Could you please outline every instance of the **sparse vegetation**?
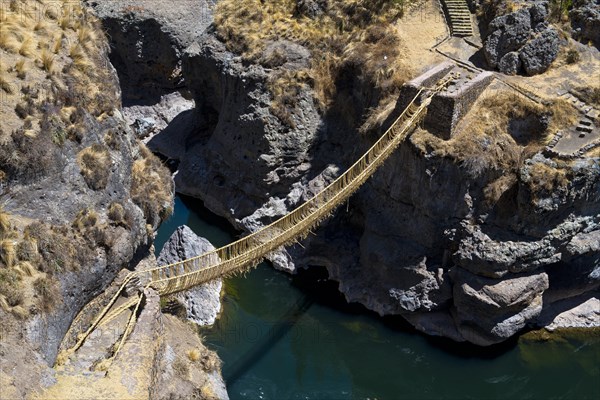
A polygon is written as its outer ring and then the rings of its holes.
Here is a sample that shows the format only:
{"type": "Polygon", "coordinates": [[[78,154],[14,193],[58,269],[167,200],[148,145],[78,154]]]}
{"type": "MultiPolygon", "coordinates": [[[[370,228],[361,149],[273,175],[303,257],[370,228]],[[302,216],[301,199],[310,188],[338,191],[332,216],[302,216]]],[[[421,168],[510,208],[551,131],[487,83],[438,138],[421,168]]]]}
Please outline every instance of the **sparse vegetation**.
{"type": "Polygon", "coordinates": [[[52,280],[45,277],[39,277],[34,281],[33,286],[36,293],[40,299],[40,305],[45,311],[49,311],[53,309],[57,302],[60,297],[60,292],[56,282],[52,280]]]}
{"type": "MultiPolygon", "coordinates": [[[[563,100],[558,100],[548,106],[539,105],[522,96],[503,91],[485,93],[474,106],[470,114],[457,129],[457,133],[450,140],[446,141],[422,130],[410,140],[424,151],[434,151],[439,155],[454,158],[473,176],[478,176],[488,169],[500,171],[504,174],[514,173],[520,162],[522,152],[535,152],[542,148],[551,137],[560,129],[570,126],[577,122],[579,113],[571,104],[563,100]]],[[[490,188],[489,198],[493,201],[496,197],[495,193],[497,188],[490,188]]],[[[499,187],[506,186],[503,182],[499,187]]]]}
{"type": "Polygon", "coordinates": [[[580,98],[584,100],[587,103],[593,105],[600,106],[600,86],[594,86],[590,85],[590,86],[579,87],[575,90],[580,98]]]}
{"type": "Polygon", "coordinates": [[[571,48],[567,50],[566,54],[565,59],[568,64],[574,64],[580,61],[581,57],[579,53],[576,49],[572,48],[571,48]]]}
{"type": "Polygon", "coordinates": [[[155,225],[170,216],[173,210],[172,205],[173,183],[169,170],[163,166],[161,161],[147,149],[144,145],[140,143],[140,158],[135,161],[132,170],[131,196],[133,201],[142,209],[147,220],[150,224],[155,225]]]}
{"type": "Polygon", "coordinates": [[[55,56],[50,52],[47,50],[42,50],[40,57],[40,62],[41,68],[43,68],[46,72],[51,73],[53,72],[55,56]]]}
{"type": "Polygon", "coordinates": [[[402,16],[404,2],[396,0],[375,0],[329,1],[320,16],[306,16],[297,7],[297,2],[292,0],[281,0],[265,2],[258,0],[225,0],[217,3],[215,17],[217,33],[231,51],[240,54],[247,60],[263,63],[267,67],[276,69],[268,85],[273,95],[272,111],[286,124],[292,124],[292,116],[296,110],[297,94],[304,87],[311,87],[314,91],[316,103],[323,112],[331,105],[344,79],[361,79],[367,81],[380,92],[380,98],[383,103],[398,90],[400,84],[410,76],[410,70],[402,58],[403,44],[392,24],[402,16]],[[310,67],[288,68],[282,66],[287,61],[284,52],[264,52],[270,44],[283,38],[302,45],[312,53],[310,67]],[[349,75],[344,75],[343,70],[349,71],[349,75]]]}
{"type": "Polygon", "coordinates": [[[567,169],[549,166],[543,163],[536,163],[531,166],[529,172],[531,178],[529,182],[529,186],[532,193],[535,198],[540,197],[545,197],[550,195],[558,190],[565,189],[569,183],[567,169]]]}
{"type": "Polygon", "coordinates": [[[86,148],[79,153],[77,160],[81,170],[81,173],[89,187],[95,190],[98,190],[106,188],[112,164],[109,151],[104,145],[99,144],[95,144],[87,148],[86,148]]]}
{"type": "Polygon", "coordinates": [[[192,349],[187,352],[188,359],[192,362],[195,362],[201,359],[201,354],[199,350],[197,349],[192,349]]]}
{"type": "Polygon", "coordinates": [[[8,268],[0,268],[0,305],[6,312],[11,311],[11,308],[22,304],[24,299],[22,287],[22,279],[14,269],[8,268]]]}
{"type": "Polygon", "coordinates": [[[82,231],[88,228],[94,227],[98,221],[99,216],[98,216],[97,212],[89,208],[85,208],[79,212],[73,222],[72,226],[80,231],[82,231]]]}
{"type": "Polygon", "coordinates": [[[573,0],[550,0],[549,5],[549,14],[551,19],[555,22],[567,22],[569,19],[568,11],[572,8],[573,0]]]}
{"type": "Polygon", "coordinates": [[[189,374],[189,367],[187,363],[184,359],[180,358],[178,358],[172,363],[172,367],[175,374],[181,378],[186,379],[188,378],[189,374]]]}
{"type": "Polygon", "coordinates": [[[17,77],[20,79],[25,79],[27,75],[28,70],[28,66],[26,60],[22,59],[15,64],[15,70],[17,73],[17,77]]]}

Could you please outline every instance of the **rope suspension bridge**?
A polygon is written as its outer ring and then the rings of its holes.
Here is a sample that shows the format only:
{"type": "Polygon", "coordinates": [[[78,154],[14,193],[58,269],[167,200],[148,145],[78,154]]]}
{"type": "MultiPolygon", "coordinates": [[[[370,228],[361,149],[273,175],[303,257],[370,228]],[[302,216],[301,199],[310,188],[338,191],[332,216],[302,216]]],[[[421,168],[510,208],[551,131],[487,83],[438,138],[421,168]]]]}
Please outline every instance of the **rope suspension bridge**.
{"type": "Polygon", "coordinates": [[[136,317],[145,297],[142,290],[119,306],[114,307],[117,300],[128,286],[133,284],[146,288],[153,288],[161,297],[184,291],[217,278],[244,271],[257,265],[270,253],[283,246],[290,245],[307,236],[318,224],[331,215],[336,208],[347,200],[385,161],[400,143],[404,141],[423,117],[433,96],[444,89],[455,78],[452,73],[438,82],[436,86],[431,88],[421,88],[402,113],[368,151],[341,175],[323,190],[294,210],[271,224],[230,244],[198,256],[172,264],[151,269],[133,272],[127,275],[117,292],[84,333],[80,334],[75,345],[61,354],[60,360],[65,360],[82,346],[86,339],[97,327],[105,325],[130,308],[134,308],[120,341],[111,359],[116,356],[135,325],[136,317]]]}

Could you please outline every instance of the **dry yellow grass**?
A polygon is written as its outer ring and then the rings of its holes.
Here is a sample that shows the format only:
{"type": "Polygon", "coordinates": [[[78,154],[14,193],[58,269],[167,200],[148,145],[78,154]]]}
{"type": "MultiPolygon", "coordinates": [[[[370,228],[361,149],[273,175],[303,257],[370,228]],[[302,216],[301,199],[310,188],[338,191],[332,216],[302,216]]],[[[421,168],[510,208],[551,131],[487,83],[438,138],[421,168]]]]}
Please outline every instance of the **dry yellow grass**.
{"type": "Polygon", "coordinates": [[[173,212],[172,203],[172,197],[174,189],[172,179],[169,170],[162,165],[162,163],[147,147],[140,143],[140,157],[134,162],[132,170],[131,195],[132,199],[144,212],[147,221],[154,225],[166,219],[173,212]]]}
{"type": "Polygon", "coordinates": [[[541,195],[547,195],[558,189],[563,189],[568,186],[569,182],[567,170],[559,167],[555,168],[542,163],[535,163],[530,169],[530,173],[531,179],[528,183],[531,191],[535,199],[541,195]]]}
{"type": "MultiPolygon", "coordinates": [[[[506,172],[514,171],[522,157],[523,152],[531,153],[540,150],[558,130],[571,126],[577,122],[578,114],[577,110],[567,102],[559,100],[548,106],[543,106],[508,91],[490,91],[485,92],[481,99],[476,103],[470,113],[457,128],[456,134],[449,140],[443,140],[425,131],[418,131],[411,140],[424,151],[435,151],[438,155],[455,159],[476,176],[488,168],[506,172]],[[510,121],[523,121],[539,119],[548,115],[550,122],[545,129],[541,125],[535,129],[531,127],[519,128],[524,136],[517,140],[511,136],[510,121]]],[[[490,199],[494,198],[498,188],[490,188],[490,199]]],[[[498,182],[499,187],[504,187],[507,182],[498,182]]]]}
{"type": "Polygon", "coordinates": [[[201,354],[199,350],[197,349],[192,349],[187,352],[188,359],[192,362],[196,362],[201,359],[201,354]]]}
{"type": "Polygon", "coordinates": [[[17,74],[18,79],[25,79],[27,75],[29,68],[27,61],[25,59],[21,59],[16,62],[14,69],[17,74]]]}
{"type": "MultiPolygon", "coordinates": [[[[75,126],[73,130],[81,130],[76,125],[83,120],[77,116],[87,112],[95,116],[111,111],[118,102],[110,93],[117,93],[110,86],[113,81],[111,73],[104,68],[89,68],[104,65],[106,54],[106,44],[98,22],[73,0],[2,0],[0,11],[0,83],[2,126],[0,141],[3,147],[0,176],[3,181],[23,173],[27,174],[37,168],[42,170],[49,166],[44,154],[52,154],[51,145],[62,145],[67,127],[75,126]],[[43,129],[45,115],[41,107],[44,102],[60,106],[60,118],[51,117],[51,129],[43,129]],[[75,61],[69,57],[69,47],[63,43],[80,44],[84,49],[75,61]],[[52,91],[43,89],[52,86],[52,91]]],[[[9,216],[0,208],[0,307],[21,318],[26,317],[30,308],[37,302],[39,309],[48,309],[58,296],[51,274],[65,270],[75,270],[81,264],[79,258],[90,258],[89,240],[69,226],[57,227],[29,226],[21,233],[22,227],[13,227],[9,216]],[[39,299],[32,298],[35,289],[39,299]]],[[[76,228],[80,225],[95,234],[94,216],[89,213],[79,218],[76,228]]],[[[97,178],[97,172],[92,172],[89,162],[86,166],[90,177],[97,178]]],[[[100,161],[106,161],[104,153],[100,152],[100,161]]]]}
{"type": "MultiPolygon", "coordinates": [[[[38,97],[36,102],[30,106],[31,116],[35,118],[41,117],[36,110],[44,101],[55,102],[64,102],[62,91],[72,91],[66,98],[76,102],[78,107],[86,107],[95,117],[108,112],[119,102],[110,95],[117,92],[110,87],[114,80],[106,68],[96,67],[105,64],[106,52],[106,44],[103,33],[97,20],[81,7],[79,2],[71,0],[14,0],[1,7],[0,18],[0,58],[3,62],[0,68],[0,90],[9,95],[4,97],[0,108],[6,133],[18,130],[24,123],[15,111],[17,104],[24,102],[23,96],[18,89],[23,85],[20,81],[27,80],[27,86],[34,88],[54,86],[60,90],[52,92],[44,91],[50,98],[38,97]],[[69,56],[70,48],[66,43],[81,47],[86,51],[76,51],[74,60],[69,56]],[[31,70],[31,65],[38,67],[31,70]]],[[[33,130],[39,125],[34,123],[33,130]]],[[[32,129],[25,127],[26,132],[32,129]]]]}
{"type": "Polygon", "coordinates": [[[315,99],[322,110],[327,109],[337,92],[336,83],[340,70],[346,67],[355,67],[358,73],[380,90],[382,99],[396,90],[410,76],[410,70],[402,58],[402,42],[392,24],[402,16],[403,2],[394,0],[333,0],[328,2],[327,10],[319,16],[310,18],[299,14],[296,9],[297,2],[292,0],[275,0],[264,2],[257,0],[223,0],[217,3],[215,14],[215,25],[219,36],[231,51],[240,54],[247,60],[269,64],[263,57],[266,46],[273,41],[284,39],[299,43],[312,52],[310,67],[301,71],[282,71],[280,76],[276,73],[269,85],[273,93],[275,113],[286,119],[286,114],[294,105],[289,103],[291,95],[300,87],[308,84],[314,89],[315,99]],[[277,89],[283,84],[289,85],[291,89],[277,89]]]}
{"type": "Polygon", "coordinates": [[[77,159],[81,172],[85,180],[89,187],[95,190],[103,189],[106,187],[110,173],[110,169],[112,164],[109,151],[105,146],[99,144],[95,144],[84,149],[78,154],[77,159]]]}

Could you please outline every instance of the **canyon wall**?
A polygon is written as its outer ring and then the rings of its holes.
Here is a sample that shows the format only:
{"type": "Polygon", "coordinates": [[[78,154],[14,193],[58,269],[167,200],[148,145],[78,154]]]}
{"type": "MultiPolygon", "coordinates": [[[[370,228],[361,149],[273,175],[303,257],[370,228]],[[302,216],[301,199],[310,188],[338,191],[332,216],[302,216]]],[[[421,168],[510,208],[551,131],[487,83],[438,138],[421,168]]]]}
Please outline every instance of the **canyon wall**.
{"type": "MultiPolygon", "coordinates": [[[[349,301],[358,302],[382,315],[401,315],[422,332],[485,345],[502,342],[526,327],[549,325],[557,314],[597,298],[600,275],[600,169],[598,159],[580,159],[568,166],[568,183],[556,190],[543,193],[532,192],[533,169],[555,167],[555,163],[539,154],[522,157],[514,180],[501,187],[500,193],[491,205],[486,199],[486,189],[505,174],[495,164],[444,154],[422,145],[418,138],[428,134],[420,130],[407,140],[365,186],[327,222],[298,246],[283,249],[270,257],[274,267],[292,272],[299,268],[325,267],[349,301]]],[[[182,52],[180,92],[192,94],[196,108],[186,113],[187,131],[167,129],[150,140],[149,146],[180,163],[175,182],[179,192],[202,199],[208,208],[229,220],[237,228],[251,232],[286,214],[328,184],[373,142],[380,132],[358,135],[358,127],[376,96],[361,82],[347,76],[334,106],[324,115],[318,111],[309,89],[300,90],[296,99],[299,105],[285,123],[273,114],[267,82],[274,69],[255,63],[247,63],[227,50],[209,28],[190,45],[178,39],[171,40],[182,52]]],[[[280,68],[292,70],[309,61],[310,52],[297,44],[287,45],[280,68]]],[[[143,31],[145,16],[139,13],[125,20],[113,19],[123,28],[143,31]]],[[[569,323],[582,326],[598,325],[600,315],[593,311],[569,323]]],[[[496,151],[503,156],[503,143],[482,143],[482,155],[496,151]]],[[[170,38],[181,37],[174,28],[163,24],[163,33],[170,38]]],[[[113,58],[130,48],[115,44],[113,58]]]]}

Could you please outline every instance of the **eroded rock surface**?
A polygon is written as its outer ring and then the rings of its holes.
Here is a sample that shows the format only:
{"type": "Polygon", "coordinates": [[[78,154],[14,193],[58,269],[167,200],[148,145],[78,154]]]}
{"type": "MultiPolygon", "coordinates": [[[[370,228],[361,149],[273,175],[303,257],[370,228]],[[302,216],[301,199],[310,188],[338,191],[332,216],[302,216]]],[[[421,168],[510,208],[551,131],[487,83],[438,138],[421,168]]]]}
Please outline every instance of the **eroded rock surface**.
{"type": "MultiPolygon", "coordinates": [[[[221,300],[222,280],[218,279],[193,288],[184,292],[176,294],[175,297],[185,307],[188,320],[202,326],[215,324],[214,323],[221,309],[221,300]]],[[[168,265],[194,257],[205,253],[214,250],[214,246],[207,240],[198,236],[188,226],[180,226],[173,234],[164,246],[157,259],[157,265],[168,265]]]]}
{"type": "Polygon", "coordinates": [[[547,14],[546,3],[538,3],[528,8],[522,8],[514,12],[497,17],[491,21],[488,28],[489,33],[484,42],[484,55],[490,67],[496,68],[501,72],[512,75],[519,73],[522,67],[526,75],[535,75],[545,72],[558,55],[559,45],[559,39],[558,32],[553,28],[548,27],[546,20],[547,14]]]}
{"type": "MultiPolygon", "coordinates": [[[[349,301],[360,303],[382,315],[401,315],[423,332],[486,345],[501,342],[529,326],[544,326],[552,317],[552,305],[598,289],[598,265],[600,257],[596,240],[600,225],[600,168],[597,160],[581,160],[570,165],[568,183],[551,192],[534,193],[531,188],[536,182],[531,170],[553,164],[541,154],[527,158],[495,204],[486,204],[484,190],[504,173],[480,160],[468,160],[458,163],[409,139],[403,143],[384,165],[335,216],[298,245],[277,252],[270,257],[276,267],[288,271],[315,266],[325,266],[349,301]]],[[[352,113],[320,115],[307,88],[298,92],[298,105],[285,123],[272,113],[267,81],[277,68],[292,69],[309,61],[309,53],[299,45],[282,42],[271,43],[263,60],[269,64],[245,64],[210,32],[206,32],[185,51],[181,74],[195,101],[195,130],[183,134],[163,133],[163,144],[175,139],[179,143],[176,158],[181,162],[176,180],[180,192],[202,199],[208,208],[227,219],[236,227],[251,232],[285,215],[337,177],[375,140],[377,134],[357,136],[357,124],[376,95],[356,81],[348,81],[352,113]]],[[[547,68],[554,52],[554,33],[545,22],[546,8],[537,5],[496,22],[486,47],[491,65],[502,64],[515,73],[526,63],[531,72],[547,68]]],[[[600,325],[598,317],[591,314],[592,325],[600,325]]],[[[491,143],[481,143],[487,149],[491,143]]]]}
{"type": "Polygon", "coordinates": [[[577,39],[583,42],[590,41],[598,48],[600,48],[600,3],[596,0],[577,0],[573,2],[573,7],[569,12],[569,16],[571,20],[571,26],[573,30],[573,36],[577,39]]]}

